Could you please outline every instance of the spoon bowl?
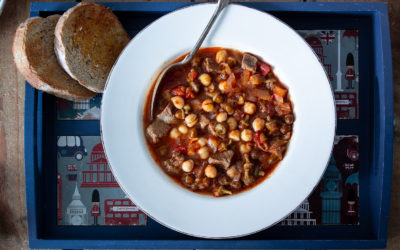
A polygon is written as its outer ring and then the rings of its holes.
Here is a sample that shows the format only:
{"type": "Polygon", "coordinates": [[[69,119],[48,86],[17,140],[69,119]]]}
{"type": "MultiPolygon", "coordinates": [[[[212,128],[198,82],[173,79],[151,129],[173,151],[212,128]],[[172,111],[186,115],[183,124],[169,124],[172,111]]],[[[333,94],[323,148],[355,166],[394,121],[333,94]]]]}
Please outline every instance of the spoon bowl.
{"type": "Polygon", "coordinates": [[[230,3],[230,0],[218,0],[217,7],[208,23],[197,42],[192,50],[182,61],[174,63],[165,68],[161,73],[158,78],[155,84],[151,101],[151,116],[154,120],[154,103],[156,96],[158,92],[158,88],[164,76],[170,69],[174,67],[183,65],[187,63],[192,60],[194,56],[197,52],[201,46],[204,40],[207,36],[211,28],[215,22],[215,21],[224,8],[230,3]]]}

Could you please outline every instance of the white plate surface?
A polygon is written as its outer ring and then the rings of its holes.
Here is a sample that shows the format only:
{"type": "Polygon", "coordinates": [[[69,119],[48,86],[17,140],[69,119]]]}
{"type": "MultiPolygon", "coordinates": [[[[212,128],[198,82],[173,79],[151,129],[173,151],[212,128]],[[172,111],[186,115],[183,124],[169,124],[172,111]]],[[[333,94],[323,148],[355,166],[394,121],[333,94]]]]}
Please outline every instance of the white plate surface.
{"type": "Polygon", "coordinates": [[[336,123],[334,102],[330,86],[324,70],[312,50],[294,30],[272,16],[253,9],[233,4],[227,7],[217,21],[202,47],[218,46],[237,49],[243,52],[250,52],[259,56],[272,65],[276,74],[289,89],[296,117],[291,142],[284,159],[270,177],[253,189],[231,197],[217,198],[193,193],[175,184],[155,163],[148,151],[144,137],[142,119],[144,102],[150,86],[157,74],[165,64],[190,50],[198,38],[215,8],[215,4],[199,4],[167,14],[154,22],[138,34],[129,44],[120,56],[111,73],[102,99],[101,118],[102,140],[113,173],[122,188],[136,205],[157,221],[175,230],[191,235],[210,238],[222,238],[243,236],[259,231],[276,223],[293,211],[311,192],[318,183],[324,171],[332,149],[336,123]]]}

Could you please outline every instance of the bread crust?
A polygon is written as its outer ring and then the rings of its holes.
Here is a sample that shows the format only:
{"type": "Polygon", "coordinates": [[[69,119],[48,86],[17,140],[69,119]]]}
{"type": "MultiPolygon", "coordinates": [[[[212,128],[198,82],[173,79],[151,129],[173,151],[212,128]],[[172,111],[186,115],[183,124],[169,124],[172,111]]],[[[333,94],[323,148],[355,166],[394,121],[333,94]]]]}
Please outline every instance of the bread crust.
{"type": "Polygon", "coordinates": [[[97,93],[102,93],[109,73],[119,54],[130,40],[128,35],[119,21],[109,8],[99,4],[82,2],[66,11],[59,20],[55,29],[55,50],[59,63],[70,76],[88,89],[97,93]],[[96,43],[102,43],[106,36],[110,42],[99,45],[96,43]],[[104,25],[106,19],[109,21],[109,26],[104,25]],[[90,77],[83,75],[90,71],[90,77]],[[77,48],[71,48],[72,42],[77,48]],[[111,50],[111,53],[105,53],[107,49],[111,50]],[[82,33],[89,34],[83,37],[82,33]],[[96,23],[92,21],[97,18],[96,23]],[[82,72],[78,72],[77,68],[82,72]]]}
{"type": "MultiPolygon", "coordinates": [[[[58,63],[54,56],[49,58],[40,51],[31,48],[28,38],[34,26],[40,25],[46,19],[39,17],[33,17],[28,19],[17,28],[14,38],[12,49],[15,64],[18,70],[33,87],[37,89],[57,96],[64,99],[75,101],[86,100],[91,98],[96,94],[80,86],[79,83],[69,78],[58,63]],[[46,69],[40,72],[37,63],[44,58],[48,59],[49,64],[39,66],[46,69]],[[57,76],[50,74],[54,72],[57,76]]],[[[55,15],[47,17],[53,19],[58,19],[59,15],[55,15]]],[[[52,44],[46,46],[54,46],[52,44]]]]}

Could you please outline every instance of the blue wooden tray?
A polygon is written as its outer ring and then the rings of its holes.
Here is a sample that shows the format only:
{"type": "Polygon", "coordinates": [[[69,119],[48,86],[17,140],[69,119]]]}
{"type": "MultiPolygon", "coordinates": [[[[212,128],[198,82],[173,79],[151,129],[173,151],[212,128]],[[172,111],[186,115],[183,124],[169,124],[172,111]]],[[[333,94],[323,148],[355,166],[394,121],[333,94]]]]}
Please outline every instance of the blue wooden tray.
{"type": "MultiPolygon", "coordinates": [[[[36,90],[26,83],[25,108],[25,164],[29,246],[33,248],[171,248],[257,249],[298,248],[385,248],[389,216],[393,145],[393,97],[391,55],[387,5],[383,3],[240,3],[267,12],[278,17],[296,29],[359,29],[360,73],[359,106],[359,120],[339,120],[337,126],[337,134],[350,135],[358,135],[360,143],[360,224],[353,226],[318,226],[306,227],[302,226],[282,227],[276,226],[253,235],[231,240],[206,240],[189,236],[170,230],[150,219],[146,227],[135,227],[123,226],[115,227],[105,226],[63,227],[57,226],[56,201],[56,141],[57,135],[100,135],[99,121],[61,121],[56,119],[56,98],[36,90]]],[[[196,3],[186,2],[137,2],[135,3],[102,3],[113,10],[132,37],[143,28],[157,18],[169,12],[196,3]]],[[[61,13],[77,3],[32,3],[30,16],[46,16],[57,13],[61,13]]]]}

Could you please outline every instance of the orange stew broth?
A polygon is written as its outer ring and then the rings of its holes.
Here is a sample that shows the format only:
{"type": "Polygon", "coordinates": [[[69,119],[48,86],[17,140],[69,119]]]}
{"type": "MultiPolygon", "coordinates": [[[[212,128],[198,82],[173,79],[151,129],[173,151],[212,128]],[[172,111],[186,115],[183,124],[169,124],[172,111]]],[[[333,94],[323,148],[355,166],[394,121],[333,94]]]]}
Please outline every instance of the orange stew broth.
{"type": "MultiPolygon", "coordinates": [[[[194,99],[199,99],[200,103],[207,99],[214,99],[205,93],[211,93],[210,89],[202,85],[199,79],[200,74],[206,73],[210,75],[215,88],[214,92],[219,92],[223,99],[223,103],[227,103],[234,108],[234,113],[227,118],[234,117],[237,121],[238,126],[235,130],[251,129],[252,137],[249,142],[229,140],[229,126],[226,121],[221,123],[226,127],[226,136],[213,136],[208,128],[201,129],[199,125],[200,119],[194,127],[188,127],[188,134],[182,134],[177,138],[172,139],[169,132],[156,143],[150,141],[146,128],[154,121],[151,116],[151,98],[154,88],[154,82],[145,103],[143,121],[148,147],[153,158],[163,171],[168,175],[178,184],[194,192],[218,197],[239,193],[250,189],[265,180],[274,170],[283,158],[286,152],[291,136],[294,119],[293,108],[287,89],[274,74],[271,67],[257,56],[257,68],[254,74],[248,70],[241,67],[244,53],[235,50],[217,47],[199,49],[194,60],[183,66],[172,69],[164,76],[158,91],[154,108],[154,114],[159,114],[169,103],[170,98],[181,94],[186,103],[192,104],[194,99]],[[198,143],[198,138],[206,138],[210,157],[226,150],[232,150],[234,154],[230,162],[230,168],[235,168],[240,174],[239,181],[237,174],[231,179],[227,174],[227,170],[221,165],[208,163],[208,159],[202,160],[196,152],[201,147],[198,143]],[[221,50],[225,50],[228,57],[234,58],[236,63],[219,63],[219,72],[206,72],[203,64],[206,57],[216,62],[216,53],[221,50]],[[181,164],[174,169],[174,174],[166,168],[164,163],[178,153],[183,155],[184,160],[193,160],[194,166],[192,171],[186,172],[181,169],[181,164]],[[256,104],[256,112],[252,115],[244,113],[244,104],[240,104],[239,96],[243,97],[244,101],[256,104]],[[256,117],[263,119],[266,124],[275,124],[275,126],[270,125],[271,129],[265,127],[260,131],[255,131],[252,124],[256,117]],[[205,176],[205,167],[212,164],[217,170],[217,177],[209,178],[205,176]],[[222,93],[219,88],[218,81],[230,81],[233,90],[222,93]],[[225,143],[227,149],[223,147],[214,149],[210,145],[210,138],[218,144],[225,143]],[[255,74],[261,77],[258,85],[250,83],[250,76],[255,74]],[[245,144],[251,147],[251,152],[243,153],[240,149],[240,144],[245,144]],[[190,81],[194,82],[199,88],[197,94],[191,86],[190,81]],[[246,171],[251,181],[243,181],[246,171]],[[197,135],[190,137],[193,128],[197,131],[197,135]],[[226,73],[226,64],[230,68],[231,74],[226,73]],[[188,151],[195,152],[195,155],[187,155],[188,151]],[[229,79],[232,73],[235,80],[229,79]],[[190,73],[193,68],[197,73],[190,73]],[[248,164],[245,169],[245,163],[250,163],[250,169],[248,164]],[[284,108],[280,108],[282,103],[284,103],[284,108]]],[[[191,110],[185,114],[206,115],[212,123],[217,124],[215,116],[203,110],[196,110],[191,104],[191,110]]],[[[225,110],[223,105],[213,102],[216,111],[211,112],[217,114],[225,110]]],[[[171,129],[177,128],[182,124],[186,124],[184,120],[177,119],[177,124],[170,124],[171,129]]],[[[175,62],[182,61],[186,54],[173,61],[175,62]]],[[[174,115],[178,110],[172,104],[174,115]]]]}

